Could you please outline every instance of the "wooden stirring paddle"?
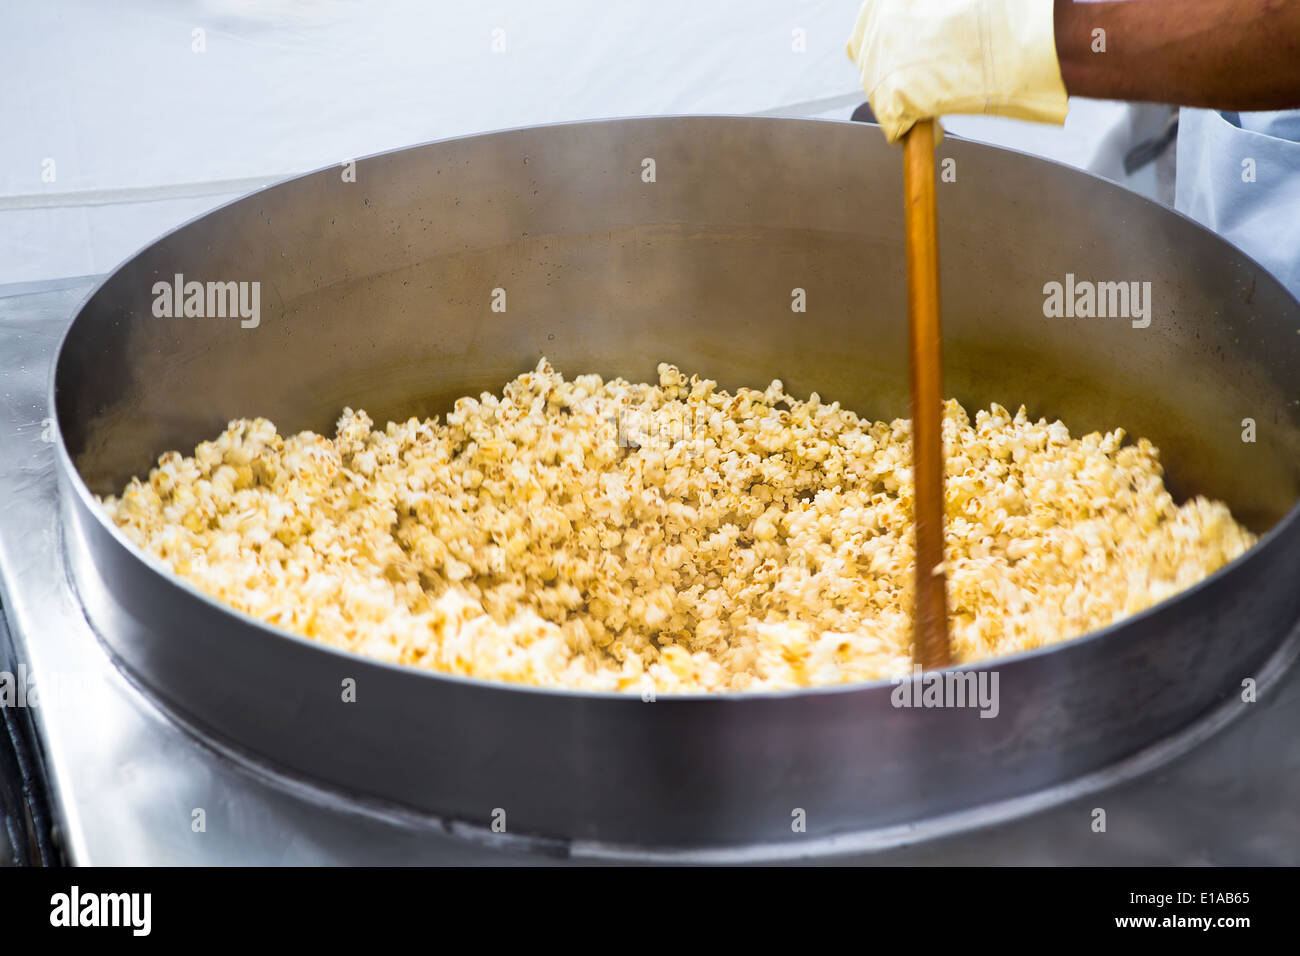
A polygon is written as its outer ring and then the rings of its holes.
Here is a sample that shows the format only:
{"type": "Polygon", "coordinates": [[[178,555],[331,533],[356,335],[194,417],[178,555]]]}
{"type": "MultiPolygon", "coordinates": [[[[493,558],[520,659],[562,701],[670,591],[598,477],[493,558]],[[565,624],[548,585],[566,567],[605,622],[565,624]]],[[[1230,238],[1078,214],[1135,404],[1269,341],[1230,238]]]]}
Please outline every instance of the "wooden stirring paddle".
{"type": "Polygon", "coordinates": [[[935,127],[934,120],[919,121],[904,137],[905,234],[908,292],[916,557],[913,661],[924,669],[943,668],[951,663],[944,568],[942,416],[943,412],[939,281],[934,157],[935,127]]]}

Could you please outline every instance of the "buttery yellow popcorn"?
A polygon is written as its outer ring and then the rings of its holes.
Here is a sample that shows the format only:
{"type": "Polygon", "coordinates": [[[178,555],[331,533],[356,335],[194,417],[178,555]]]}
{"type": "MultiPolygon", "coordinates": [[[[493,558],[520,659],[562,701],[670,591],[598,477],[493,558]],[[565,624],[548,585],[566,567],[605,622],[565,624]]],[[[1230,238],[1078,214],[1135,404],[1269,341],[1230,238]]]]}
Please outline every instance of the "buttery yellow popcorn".
{"type": "MultiPolygon", "coordinates": [[[[568,382],[544,360],[494,395],[461,398],[443,421],[413,419],[376,429],[365,412],[344,409],[333,440],[306,431],[285,439],[266,419],[238,420],[188,458],[174,452],[101,506],[132,540],[171,570],[234,608],[305,637],[375,658],[448,673],[536,685],[641,693],[770,690],[878,679],[910,673],[913,548],[910,422],[870,422],[816,395],[795,400],[777,380],[765,390],[721,391],[714,382],[661,363],[657,386],[583,375],[568,382]]],[[[1255,540],[1222,505],[1198,497],[1178,507],[1164,488],[1157,450],[1145,439],[1125,445],[1123,431],[1071,438],[1066,427],[994,405],[971,420],[956,401],[945,406],[946,558],[953,642],[958,661],[969,662],[1068,639],[1130,615],[1195,583],[1247,550],[1255,540]]]]}

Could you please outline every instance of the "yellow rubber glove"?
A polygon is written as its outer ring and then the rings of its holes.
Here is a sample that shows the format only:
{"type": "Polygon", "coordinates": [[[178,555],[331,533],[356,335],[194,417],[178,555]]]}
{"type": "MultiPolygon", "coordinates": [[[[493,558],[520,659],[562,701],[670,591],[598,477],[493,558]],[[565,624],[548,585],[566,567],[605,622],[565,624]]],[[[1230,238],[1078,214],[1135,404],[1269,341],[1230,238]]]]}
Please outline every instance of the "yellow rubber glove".
{"type": "Polygon", "coordinates": [[[857,65],[872,108],[889,141],[896,142],[918,121],[947,114],[986,114],[1063,124],[1069,106],[1057,58],[1054,34],[1053,0],[864,0],[848,45],[848,53],[857,65]]]}

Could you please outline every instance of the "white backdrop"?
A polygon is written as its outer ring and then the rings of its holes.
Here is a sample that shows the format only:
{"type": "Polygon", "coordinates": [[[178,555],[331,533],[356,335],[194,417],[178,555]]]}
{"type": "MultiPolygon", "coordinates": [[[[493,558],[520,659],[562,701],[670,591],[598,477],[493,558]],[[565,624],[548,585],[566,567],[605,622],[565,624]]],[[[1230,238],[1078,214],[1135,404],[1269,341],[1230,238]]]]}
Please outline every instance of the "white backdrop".
{"type": "MultiPolygon", "coordinates": [[[[598,117],[686,113],[768,113],[846,118],[863,98],[844,48],[858,0],[206,0],[0,0],[0,284],[104,272],[167,229],[238,194],[285,176],[374,152],[438,138],[519,125],[598,117]]],[[[945,125],[954,133],[1028,149],[1124,181],[1117,159],[1125,147],[1159,121],[1153,109],[1135,111],[1115,103],[1075,101],[1065,129],[983,118],[952,117],[945,125]]],[[[1152,195],[1156,188],[1151,167],[1126,184],[1152,195]]]]}

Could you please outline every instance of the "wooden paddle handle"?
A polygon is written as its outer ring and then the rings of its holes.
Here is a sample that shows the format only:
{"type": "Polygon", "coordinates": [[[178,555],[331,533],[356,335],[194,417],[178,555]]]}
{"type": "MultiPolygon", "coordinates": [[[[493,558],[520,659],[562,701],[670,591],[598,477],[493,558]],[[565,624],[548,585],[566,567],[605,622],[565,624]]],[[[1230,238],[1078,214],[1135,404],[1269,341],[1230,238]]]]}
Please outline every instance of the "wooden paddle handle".
{"type": "Polygon", "coordinates": [[[944,467],[941,430],[943,407],[940,306],[934,152],[936,127],[931,119],[915,124],[904,138],[905,241],[907,265],[914,481],[915,485],[916,589],[913,658],[924,670],[947,666],[951,663],[945,577],[942,567],[944,557],[944,467]]]}

